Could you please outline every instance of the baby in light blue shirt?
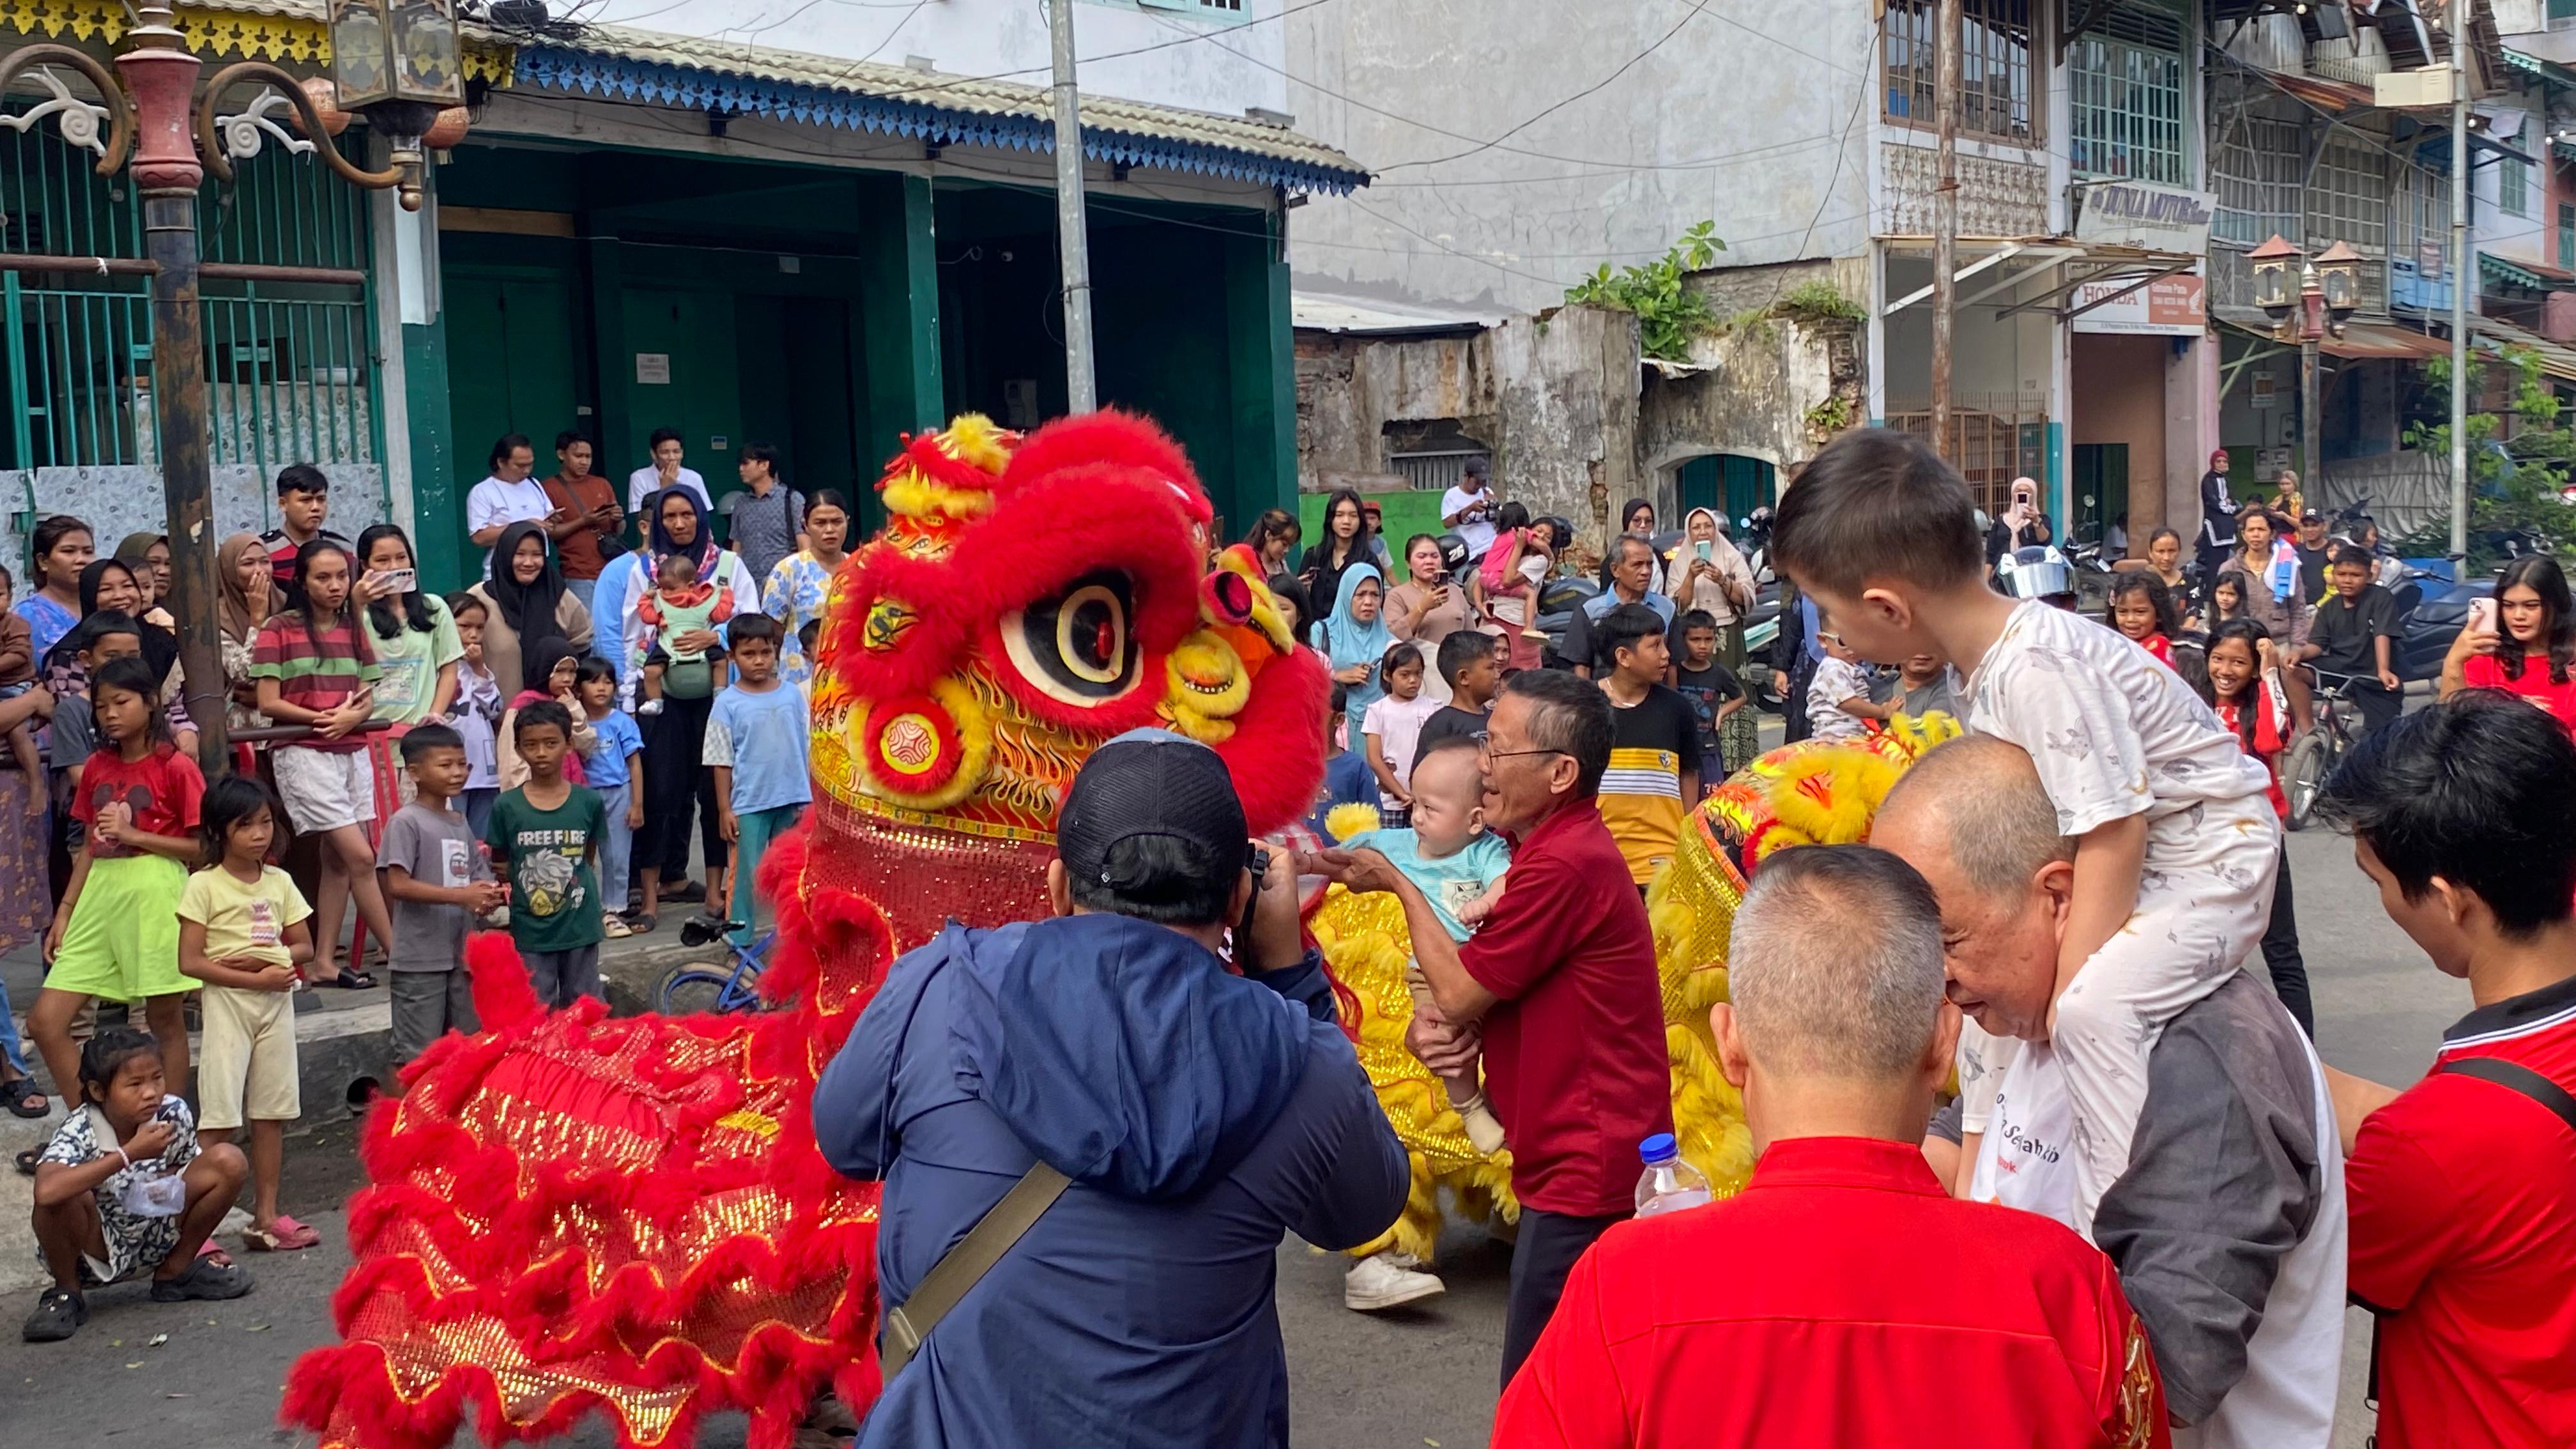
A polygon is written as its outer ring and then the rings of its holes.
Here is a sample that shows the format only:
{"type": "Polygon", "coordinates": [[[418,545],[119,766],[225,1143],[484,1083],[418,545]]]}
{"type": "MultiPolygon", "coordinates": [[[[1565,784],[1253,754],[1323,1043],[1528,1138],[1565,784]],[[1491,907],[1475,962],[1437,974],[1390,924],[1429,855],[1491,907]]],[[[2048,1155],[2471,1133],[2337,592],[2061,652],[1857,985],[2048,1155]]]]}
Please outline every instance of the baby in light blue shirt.
{"type": "MultiPolygon", "coordinates": [[[[1454,941],[1464,942],[1490,913],[1503,891],[1509,859],[1509,846],[1484,828],[1481,809],[1482,781],[1476,751],[1467,741],[1436,746],[1413,764],[1411,829],[1362,831],[1344,843],[1344,849],[1376,849],[1419,888],[1454,941]]],[[[1444,1081],[1450,1102],[1459,1113],[1472,1145],[1488,1156],[1504,1147],[1504,1134],[1480,1090],[1480,1063],[1471,1063],[1444,1081]]],[[[1418,1008],[1429,1001],[1429,989],[1417,962],[1408,962],[1408,983],[1418,1008]]]]}

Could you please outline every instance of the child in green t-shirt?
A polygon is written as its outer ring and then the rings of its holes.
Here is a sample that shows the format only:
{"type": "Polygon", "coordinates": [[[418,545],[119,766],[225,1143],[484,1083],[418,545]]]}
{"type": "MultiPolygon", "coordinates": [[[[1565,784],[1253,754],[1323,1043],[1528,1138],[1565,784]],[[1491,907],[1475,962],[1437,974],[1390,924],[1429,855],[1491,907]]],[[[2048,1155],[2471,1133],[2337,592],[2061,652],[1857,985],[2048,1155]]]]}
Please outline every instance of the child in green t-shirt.
{"type": "Polygon", "coordinates": [[[514,743],[530,774],[526,784],[503,794],[494,804],[485,837],[497,868],[510,882],[510,929],[540,999],[552,1008],[568,1007],[578,996],[602,996],[597,955],[603,935],[603,914],[595,864],[608,828],[601,795],[564,777],[573,728],[569,712],[558,702],[545,699],[520,708],[514,721],[514,743]]]}

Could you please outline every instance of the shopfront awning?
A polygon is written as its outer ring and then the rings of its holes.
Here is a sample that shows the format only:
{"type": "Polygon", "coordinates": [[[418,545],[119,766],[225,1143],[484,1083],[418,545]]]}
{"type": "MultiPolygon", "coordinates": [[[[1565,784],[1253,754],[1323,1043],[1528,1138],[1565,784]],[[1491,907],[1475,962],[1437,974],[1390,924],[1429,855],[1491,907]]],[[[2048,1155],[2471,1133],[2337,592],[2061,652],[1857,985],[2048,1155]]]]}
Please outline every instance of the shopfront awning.
{"type": "Polygon", "coordinates": [[[2419,360],[2447,354],[2451,348],[2448,339],[2392,325],[2364,323],[2348,323],[2341,337],[2329,335],[2320,342],[2319,351],[2343,360],[2419,360]]]}
{"type": "Polygon", "coordinates": [[[2478,258],[2482,274],[2487,280],[2534,290],[2554,290],[2576,284],[2576,273],[2540,264],[2519,262],[2482,251],[2478,258]]]}
{"type": "MultiPolygon", "coordinates": [[[[2125,297],[2158,279],[2192,270],[2204,260],[2197,254],[2080,243],[2064,237],[1959,237],[1955,243],[1957,306],[1989,305],[2001,315],[2045,310],[2064,321],[2125,297]],[[2070,300],[2084,288],[2080,304],[2070,300]],[[2094,287],[2095,283],[2131,284],[2094,287]]],[[[1890,256],[1930,258],[1934,243],[1929,236],[1900,235],[1879,238],[1890,256]]],[[[1933,290],[1929,284],[1887,302],[1883,315],[1892,316],[1912,306],[1928,303],[1933,290]]]]}
{"type": "MultiPolygon", "coordinates": [[[[2416,361],[2446,354],[2450,346],[2448,339],[2403,327],[2386,324],[2351,322],[2340,336],[2329,334],[2319,344],[2320,352],[2344,361],[2416,361]]],[[[2229,307],[2214,310],[2217,320],[2225,326],[2267,342],[2278,343],[2270,322],[2256,309],[2229,307]]]]}
{"type": "Polygon", "coordinates": [[[2576,350],[2501,319],[2479,315],[2470,318],[2471,336],[2480,347],[2493,350],[2528,349],[2537,355],[2543,372],[2556,380],[2576,382],[2576,350]]]}

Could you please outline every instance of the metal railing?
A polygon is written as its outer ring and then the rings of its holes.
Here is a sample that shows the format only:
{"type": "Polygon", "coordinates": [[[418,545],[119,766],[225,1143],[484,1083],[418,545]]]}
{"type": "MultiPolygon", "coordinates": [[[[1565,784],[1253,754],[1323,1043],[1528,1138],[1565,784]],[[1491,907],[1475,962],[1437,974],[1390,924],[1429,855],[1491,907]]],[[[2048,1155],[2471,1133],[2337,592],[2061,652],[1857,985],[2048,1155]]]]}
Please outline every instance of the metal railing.
{"type": "MultiPolygon", "coordinates": [[[[379,463],[385,452],[370,266],[372,251],[365,195],[310,159],[274,146],[225,187],[209,180],[200,211],[205,264],[202,298],[213,463],[271,470],[288,462],[379,463]]],[[[155,463],[148,263],[143,263],[139,208],[126,178],[100,178],[88,169],[89,157],[40,124],[26,133],[0,132],[0,372],[4,372],[11,424],[0,436],[0,468],[149,466],[155,463]]]]}

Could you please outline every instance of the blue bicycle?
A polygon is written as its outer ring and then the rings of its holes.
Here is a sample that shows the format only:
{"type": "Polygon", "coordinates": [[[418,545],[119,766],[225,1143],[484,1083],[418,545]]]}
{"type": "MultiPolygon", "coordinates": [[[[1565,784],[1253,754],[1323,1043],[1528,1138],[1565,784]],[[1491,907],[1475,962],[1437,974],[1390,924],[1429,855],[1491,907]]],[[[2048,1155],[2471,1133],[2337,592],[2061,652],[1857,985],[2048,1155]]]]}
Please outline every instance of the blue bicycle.
{"type": "Polygon", "coordinates": [[[728,958],[726,963],[685,962],[672,968],[662,979],[657,990],[657,1006],[663,1015],[726,1014],[759,1010],[762,1006],[756,986],[765,968],[765,955],[775,938],[775,930],[765,933],[748,947],[735,944],[729,936],[739,925],[696,916],[682,924],[682,944],[697,947],[722,942],[728,958]]]}

